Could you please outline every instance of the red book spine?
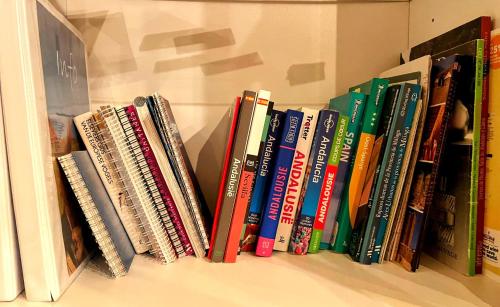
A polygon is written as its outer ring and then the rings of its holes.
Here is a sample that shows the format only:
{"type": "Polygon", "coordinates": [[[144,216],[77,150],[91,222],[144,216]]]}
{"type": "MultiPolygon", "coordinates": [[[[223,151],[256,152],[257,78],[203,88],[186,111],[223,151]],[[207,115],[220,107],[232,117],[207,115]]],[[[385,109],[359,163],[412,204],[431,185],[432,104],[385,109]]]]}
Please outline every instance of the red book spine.
{"type": "Polygon", "coordinates": [[[218,194],[214,216],[214,218],[210,240],[210,245],[208,255],[211,260],[213,250],[213,246],[215,242],[215,236],[217,232],[217,228],[221,207],[224,197],[224,191],[226,183],[227,176],[229,168],[231,154],[233,145],[234,137],[237,125],[239,112],[241,101],[241,97],[237,97],[234,106],[232,120],[227,143],[226,148],[224,160],[222,166],[222,170],[220,179],[219,184],[218,194]]]}
{"type": "Polygon", "coordinates": [[[338,170],[338,166],[329,164],[327,166],[322,187],[318,206],[313,226],[313,230],[317,230],[322,231],[324,230],[326,215],[329,209],[330,204],[337,174],[338,170]]]}
{"type": "Polygon", "coordinates": [[[132,105],[125,108],[128,117],[131,125],[133,128],[146,161],[150,170],[163,202],[162,206],[157,207],[170,239],[175,249],[178,256],[185,256],[193,254],[194,251],[188,238],[187,233],[181,219],[172,196],[164,179],[157,161],[151,148],[142,126],[139,120],[136,108],[132,105]]]}
{"type": "Polygon", "coordinates": [[[477,226],[476,235],[476,259],[475,270],[476,274],[482,274],[483,250],[484,223],[486,188],[486,165],[487,145],[488,123],[489,84],[489,68],[490,46],[491,24],[491,17],[482,17],[482,24],[481,26],[482,32],[481,36],[484,41],[483,59],[484,63],[482,102],[481,118],[480,139],[480,154],[479,159],[478,182],[477,226]]]}
{"type": "Polygon", "coordinates": [[[251,195],[252,188],[255,177],[255,168],[250,169],[244,169],[241,176],[241,181],[238,189],[237,196],[232,219],[224,257],[224,262],[236,263],[236,261],[243,225],[251,195]]]}

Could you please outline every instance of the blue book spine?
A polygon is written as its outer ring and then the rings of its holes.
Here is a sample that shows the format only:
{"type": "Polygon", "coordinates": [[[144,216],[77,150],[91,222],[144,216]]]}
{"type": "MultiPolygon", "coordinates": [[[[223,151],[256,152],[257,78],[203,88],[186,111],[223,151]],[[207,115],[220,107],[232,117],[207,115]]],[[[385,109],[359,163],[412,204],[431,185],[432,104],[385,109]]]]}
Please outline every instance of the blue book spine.
{"type": "Polygon", "coordinates": [[[269,187],[268,183],[272,173],[275,162],[276,153],[283,129],[283,121],[285,118],[285,112],[272,109],[267,136],[265,137],[264,144],[259,163],[254,189],[251,198],[248,215],[246,221],[247,226],[245,228],[242,240],[241,251],[251,251],[255,250],[256,241],[257,235],[258,237],[262,210],[262,206],[266,192],[269,187]]]}
{"type": "Polygon", "coordinates": [[[393,202],[397,186],[400,178],[400,174],[403,161],[407,148],[407,143],[411,133],[411,130],[416,108],[419,101],[421,87],[418,85],[414,85],[410,87],[411,90],[404,94],[409,95],[409,102],[406,116],[397,149],[393,173],[390,179],[388,196],[383,204],[383,208],[379,226],[376,237],[374,248],[373,246],[372,262],[379,262],[380,253],[387,226],[390,211],[392,206],[398,204],[393,204],[393,202]]]}
{"type": "Polygon", "coordinates": [[[328,110],[322,110],[320,112],[310,157],[312,161],[309,177],[305,186],[306,190],[297,224],[292,233],[290,244],[290,249],[293,253],[302,255],[307,253],[311,236],[319,199],[323,182],[323,178],[325,173],[328,161],[328,157],[330,152],[338,121],[339,115],[338,111],[328,110]]]}
{"type": "Polygon", "coordinates": [[[380,166],[380,173],[377,179],[376,185],[372,199],[373,200],[363,241],[360,256],[359,263],[369,264],[374,260],[373,255],[375,243],[379,228],[385,206],[391,207],[392,199],[389,203],[390,183],[399,179],[399,173],[395,178],[395,170],[397,167],[397,153],[400,146],[407,119],[411,113],[411,119],[409,119],[408,132],[411,127],[413,117],[421,86],[408,84],[401,84],[401,90],[402,94],[399,97],[394,114],[396,118],[392,122],[382,162],[380,166]]]}
{"type": "Polygon", "coordinates": [[[303,113],[295,110],[287,110],[283,131],[276,155],[276,161],[273,172],[270,189],[265,198],[266,199],[264,211],[263,211],[261,227],[257,243],[256,252],[256,256],[271,256],[273,251],[274,243],[283,201],[286,189],[295,150],[303,117],[303,113]]]}

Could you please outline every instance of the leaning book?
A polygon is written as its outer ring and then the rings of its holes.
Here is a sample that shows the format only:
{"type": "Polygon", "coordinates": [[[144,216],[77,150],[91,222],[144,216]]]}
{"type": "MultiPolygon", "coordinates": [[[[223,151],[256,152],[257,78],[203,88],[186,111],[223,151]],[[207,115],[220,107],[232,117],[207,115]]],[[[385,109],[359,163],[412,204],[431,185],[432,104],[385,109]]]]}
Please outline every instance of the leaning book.
{"type": "Polygon", "coordinates": [[[2,1],[0,16],[5,26],[1,27],[2,45],[9,48],[2,48],[0,71],[2,78],[2,92],[9,164],[12,191],[26,295],[28,300],[41,301],[57,300],[82,270],[90,254],[86,239],[84,220],[56,158],[81,148],[72,121],[73,116],[90,111],[86,64],[86,49],[80,33],[46,0],[23,0],[19,1],[2,1]]]}

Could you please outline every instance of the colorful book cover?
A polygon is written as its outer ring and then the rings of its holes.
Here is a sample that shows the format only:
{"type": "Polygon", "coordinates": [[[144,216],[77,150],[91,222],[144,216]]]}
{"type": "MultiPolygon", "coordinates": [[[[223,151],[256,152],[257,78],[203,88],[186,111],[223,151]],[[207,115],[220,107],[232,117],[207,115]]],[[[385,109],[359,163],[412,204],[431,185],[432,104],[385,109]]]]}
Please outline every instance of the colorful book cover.
{"type": "Polygon", "coordinates": [[[246,148],[245,159],[243,162],[243,168],[234,207],[224,258],[224,262],[235,262],[239,248],[243,225],[255,178],[256,168],[261,137],[263,132],[268,110],[272,106],[269,102],[271,93],[265,90],[259,90],[256,98],[256,102],[246,148]]]}
{"type": "Polygon", "coordinates": [[[492,28],[492,21],[490,16],[481,16],[438,36],[411,48],[408,58],[412,60],[427,54],[433,55],[448,50],[476,39],[484,39],[483,58],[484,72],[483,77],[481,114],[480,137],[480,153],[478,179],[479,177],[478,190],[477,218],[478,216],[476,247],[477,252],[476,259],[476,273],[481,273],[482,269],[482,246],[484,226],[485,203],[486,193],[486,160],[487,148],[489,95],[489,72],[490,50],[490,36],[492,28]]]}
{"type": "Polygon", "coordinates": [[[426,225],[428,212],[433,200],[438,168],[441,161],[441,154],[445,143],[449,118],[454,107],[457,81],[460,76],[460,68],[455,55],[447,58],[436,60],[434,64],[435,74],[433,81],[431,97],[427,112],[426,123],[424,127],[423,141],[420,148],[420,152],[411,186],[411,194],[407,204],[403,204],[406,214],[398,251],[398,260],[404,268],[410,271],[416,271],[419,265],[424,230],[426,225]]]}
{"type": "Polygon", "coordinates": [[[276,153],[284,126],[285,112],[274,110],[273,109],[270,117],[268,131],[265,137],[264,148],[260,157],[259,166],[250,203],[249,211],[247,215],[246,224],[241,245],[241,251],[254,251],[256,247],[257,239],[259,233],[261,216],[262,210],[262,206],[266,192],[269,188],[269,182],[275,162],[276,153]]]}
{"type": "Polygon", "coordinates": [[[274,250],[287,251],[293,226],[295,219],[298,205],[306,171],[311,149],[311,145],[313,140],[318,118],[319,111],[307,108],[300,108],[304,115],[300,130],[295,153],[285,195],[284,201],[275,238],[274,250]]]}
{"type": "Polygon", "coordinates": [[[305,194],[299,201],[299,205],[301,210],[292,233],[290,248],[291,252],[298,255],[305,255],[308,250],[314,221],[320,196],[324,175],[328,161],[328,155],[331,149],[333,140],[339,117],[339,113],[332,110],[321,110],[319,116],[308,165],[309,172],[308,179],[302,190],[305,194]]]}
{"type": "Polygon", "coordinates": [[[378,78],[374,78],[373,80],[350,89],[351,92],[361,92],[368,95],[367,102],[365,109],[361,131],[354,162],[351,169],[351,175],[348,188],[342,197],[341,209],[341,213],[338,218],[339,222],[338,230],[333,247],[334,252],[345,253],[351,240],[352,229],[354,226],[360,199],[369,163],[382,110],[388,85],[388,80],[378,78]]]}
{"type": "Polygon", "coordinates": [[[460,79],[456,97],[455,107],[451,116],[448,131],[448,138],[446,142],[446,150],[443,154],[443,161],[438,173],[438,184],[436,188],[436,194],[430,213],[429,223],[431,229],[427,233],[434,241],[430,241],[426,246],[429,252],[440,261],[448,265],[458,271],[468,275],[475,275],[477,267],[483,264],[476,261],[477,214],[480,147],[480,133],[483,69],[483,40],[475,40],[436,55],[436,58],[453,54],[460,54],[458,60],[461,67],[463,77],[460,79]],[[447,218],[443,220],[442,216],[453,217],[453,221],[447,218]]]}
{"type": "Polygon", "coordinates": [[[353,260],[359,262],[363,240],[373,199],[372,198],[375,191],[375,185],[380,172],[380,167],[385,149],[396,105],[400,95],[401,89],[401,85],[393,85],[388,88],[379,126],[367,172],[359,207],[350,242],[348,252],[353,260]]]}
{"type": "Polygon", "coordinates": [[[490,113],[489,118],[488,151],[487,169],[488,173],[486,177],[487,181],[486,207],[483,249],[484,255],[484,267],[486,272],[492,272],[498,279],[500,276],[500,195],[496,190],[500,183],[492,176],[500,171],[500,135],[498,132],[498,125],[499,113],[498,109],[500,106],[500,28],[491,32],[490,77],[491,85],[489,89],[489,96],[491,100],[489,108],[490,113]]]}
{"type": "Polygon", "coordinates": [[[399,177],[408,139],[413,122],[413,118],[420,95],[421,87],[417,85],[405,83],[401,85],[401,90],[398,99],[388,135],[378,178],[375,187],[365,233],[360,254],[360,262],[366,264],[373,262],[378,262],[378,258],[387,223],[388,216],[392,203],[399,177]]]}
{"type": "Polygon", "coordinates": [[[226,181],[229,170],[230,160],[232,151],[233,143],[238,121],[239,110],[241,105],[241,97],[237,97],[233,108],[231,112],[231,123],[228,134],[228,139],[226,145],[226,149],[223,163],[219,180],[219,184],[218,193],[215,212],[214,213],[214,217],[211,236],[210,237],[210,245],[208,253],[208,258],[211,259],[217,231],[217,227],[221,210],[222,203],[224,198],[224,194],[226,181]]]}
{"type": "Polygon", "coordinates": [[[230,228],[231,218],[232,217],[242,169],[244,156],[246,148],[252,118],[254,110],[256,92],[245,91],[242,98],[239,117],[232,151],[230,161],[230,168],[226,183],[217,229],[211,257],[212,262],[222,262],[225,252],[226,245],[230,228]]]}
{"type": "Polygon", "coordinates": [[[337,111],[341,115],[346,115],[348,118],[347,130],[344,139],[336,177],[329,208],[327,211],[326,219],[320,245],[320,249],[328,249],[334,242],[336,234],[337,224],[337,216],[339,211],[342,194],[344,190],[345,184],[349,179],[350,175],[348,171],[350,167],[351,161],[358,142],[360,131],[360,125],[366,101],[366,95],[352,92],[347,94],[330,100],[329,105],[329,109],[337,111]]]}
{"type": "Polygon", "coordinates": [[[308,251],[308,253],[317,253],[319,250],[327,213],[329,209],[330,203],[337,179],[338,169],[340,158],[349,120],[348,116],[339,114],[338,122],[332,143],[324,176],[316,212],[310,241],[308,251]]]}
{"type": "Polygon", "coordinates": [[[256,255],[261,256],[268,257],[272,255],[276,233],[283,202],[285,196],[286,188],[292,165],[293,158],[299,136],[299,132],[303,118],[303,113],[295,110],[287,110],[284,127],[276,157],[276,163],[274,167],[270,190],[266,198],[266,206],[264,207],[261,227],[256,248],[256,255]]]}

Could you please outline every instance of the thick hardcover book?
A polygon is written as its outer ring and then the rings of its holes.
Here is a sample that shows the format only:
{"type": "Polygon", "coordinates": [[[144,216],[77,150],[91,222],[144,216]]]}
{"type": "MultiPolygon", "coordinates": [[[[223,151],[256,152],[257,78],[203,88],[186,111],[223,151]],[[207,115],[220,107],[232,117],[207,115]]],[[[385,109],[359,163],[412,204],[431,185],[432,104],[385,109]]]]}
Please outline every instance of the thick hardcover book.
{"type": "Polygon", "coordinates": [[[411,188],[411,195],[408,202],[405,206],[406,215],[400,241],[397,260],[401,263],[404,268],[410,271],[414,271],[418,268],[423,240],[423,233],[426,225],[428,212],[433,200],[438,168],[441,161],[441,154],[443,150],[446,138],[449,119],[455,104],[456,85],[460,74],[460,68],[455,55],[450,57],[435,61],[434,66],[435,72],[430,103],[428,107],[427,115],[423,138],[411,188]]]}
{"type": "Polygon", "coordinates": [[[387,137],[387,144],[384,151],[379,174],[375,187],[363,242],[360,255],[360,262],[366,264],[373,262],[378,262],[378,258],[387,223],[388,215],[393,201],[394,195],[399,179],[403,160],[406,150],[408,140],[413,122],[413,119],[419,98],[421,89],[419,85],[404,83],[401,87],[401,91],[399,95],[388,136],[387,137]]]}
{"type": "Polygon", "coordinates": [[[230,160],[230,170],[226,180],[223,203],[222,202],[214,245],[211,257],[212,262],[222,262],[224,257],[226,245],[230,228],[231,220],[236,199],[237,192],[243,165],[243,161],[255,105],[255,100],[256,92],[245,91],[241,102],[240,113],[234,138],[234,143],[230,160]]]}
{"type": "Polygon", "coordinates": [[[224,262],[235,262],[239,248],[243,225],[255,178],[256,166],[258,162],[258,155],[262,133],[265,123],[268,109],[273,106],[269,103],[271,92],[260,89],[256,98],[256,102],[250,130],[247,143],[245,157],[243,161],[243,168],[241,176],[232,217],[224,258],[224,262]]]}
{"type": "Polygon", "coordinates": [[[147,241],[142,238],[142,232],[140,228],[140,222],[135,215],[131,207],[130,199],[127,200],[124,196],[126,192],[122,181],[116,169],[116,165],[110,156],[109,149],[105,144],[104,139],[92,112],[87,112],[73,118],[75,125],[105,187],[118,214],[133,245],[135,250],[139,254],[148,251],[147,241]]]}
{"type": "Polygon", "coordinates": [[[336,130],[333,139],[324,176],[316,212],[310,241],[308,251],[308,253],[317,253],[319,250],[327,213],[329,209],[331,199],[337,180],[338,169],[340,158],[349,120],[348,116],[339,114],[336,130]]]}
{"type": "Polygon", "coordinates": [[[306,171],[311,149],[318,118],[319,111],[307,108],[300,108],[304,114],[295,152],[285,195],[275,239],[274,250],[283,251],[287,251],[289,246],[290,238],[297,211],[298,205],[306,171]]]}
{"type": "Polygon", "coordinates": [[[303,118],[304,113],[294,110],[287,110],[283,131],[276,156],[276,161],[271,179],[271,184],[269,192],[266,198],[265,205],[262,216],[262,222],[256,248],[256,255],[268,257],[272,255],[277,228],[286,191],[286,187],[291,170],[294,154],[299,136],[299,132],[303,118]]]}
{"type": "Polygon", "coordinates": [[[399,239],[404,218],[403,203],[405,205],[410,194],[410,190],[406,187],[411,185],[420,147],[426,115],[429,97],[432,61],[430,56],[424,56],[407,63],[393,68],[381,73],[380,77],[387,78],[391,84],[397,84],[403,82],[418,84],[422,87],[421,102],[418,106],[414,119],[415,129],[411,129],[415,132],[411,135],[407,146],[413,150],[407,152],[407,157],[404,158],[403,166],[401,175],[404,180],[400,180],[394,200],[392,211],[389,216],[388,226],[380,254],[385,258],[380,257],[379,262],[386,260],[394,261],[397,254],[397,250],[399,245],[399,239]]]}
{"type": "Polygon", "coordinates": [[[322,185],[327,165],[328,155],[331,149],[334,136],[337,127],[339,116],[338,111],[328,110],[320,110],[314,138],[309,160],[307,167],[309,171],[308,179],[302,189],[303,195],[299,201],[300,212],[297,216],[296,224],[293,230],[289,248],[292,253],[299,255],[305,255],[308,250],[314,221],[321,192],[322,185]]]}
{"type": "Polygon", "coordinates": [[[274,167],[276,154],[283,129],[285,116],[285,112],[276,110],[272,110],[267,134],[265,138],[264,148],[261,154],[255,184],[251,198],[249,210],[247,217],[246,224],[241,245],[241,251],[254,251],[256,247],[257,239],[259,232],[262,209],[262,205],[265,201],[264,197],[266,196],[269,189],[269,181],[274,167]]]}
{"type": "Polygon", "coordinates": [[[58,158],[60,164],[65,174],[83,212],[99,248],[100,249],[112,275],[116,277],[126,275],[129,269],[135,255],[133,247],[116,211],[87,151],[78,151],[58,158]]]}
{"type": "Polygon", "coordinates": [[[462,71],[462,75],[456,95],[455,109],[451,115],[446,150],[443,154],[443,162],[438,173],[438,180],[441,184],[436,187],[436,194],[430,213],[429,226],[431,231],[426,234],[437,240],[427,241],[428,251],[439,260],[447,264],[456,270],[468,275],[475,275],[477,269],[481,264],[476,261],[476,254],[481,252],[476,250],[477,230],[478,219],[477,213],[480,148],[480,131],[483,73],[483,40],[475,40],[434,56],[438,58],[454,54],[460,54],[458,60],[462,71]],[[440,219],[443,213],[454,216],[454,221],[440,219]]]}
{"type": "Polygon", "coordinates": [[[484,255],[484,267],[487,272],[491,272],[500,278],[500,198],[500,194],[496,190],[500,184],[496,179],[496,175],[500,169],[500,138],[498,122],[500,114],[499,108],[500,106],[500,29],[491,32],[490,76],[491,86],[488,93],[491,98],[489,121],[488,150],[487,170],[489,174],[486,176],[487,182],[487,187],[485,217],[484,224],[485,222],[483,249],[484,255]]]}
{"type": "MultiPolygon", "coordinates": [[[[173,182],[168,184],[176,186],[179,196],[183,198],[195,227],[196,234],[200,239],[205,250],[209,248],[209,244],[205,222],[211,225],[212,219],[192,167],[174,118],[169,102],[157,93],[154,93],[153,96],[148,98],[148,108],[154,117],[153,121],[159,134],[167,155],[170,162],[171,168],[176,179],[177,183],[173,182]]],[[[176,191],[173,192],[175,198],[176,191]]]]}
{"type": "Polygon", "coordinates": [[[142,176],[141,167],[147,166],[145,162],[138,159],[136,152],[140,154],[140,147],[126,115],[121,112],[121,120],[113,107],[106,106],[100,108],[99,113],[102,117],[109,133],[109,137],[106,141],[110,148],[117,164],[117,169],[123,179],[127,192],[127,197],[130,197],[135,211],[140,220],[148,241],[149,249],[150,253],[157,259],[164,263],[173,262],[177,258],[160,217],[154,205],[144,177],[142,176]],[[126,128],[122,126],[122,122],[126,124],[126,128]]]}
{"type": "Polygon", "coordinates": [[[476,39],[484,39],[483,58],[483,72],[482,99],[481,114],[479,171],[478,176],[479,180],[478,189],[478,197],[477,214],[478,218],[476,248],[478,252],[476,256],[476,273],[481,273],[482,267],[482,246],[484,227],[484,220],[486,189],[486,162],[488,131],[489,82],[490,36],[492,28],[491,16],[481,16],[434,38],[411,48],[409,56],[410,61],[426,54],[433,55],[448,50],[460,45],[476,39]]]}
{"type": "Polygon", "coordinates": [[[155,206],[163,222],[169,237],[178,257],[189,255],[193,253],[193,249],[190,243],[185,230],[178,213],[170,214],[176,205],[162,175],[157,159],[155,156],[140,120],[136,107],[132,105],[124,108],[136,136],[148,167],[149,167],[151,177],[154,181],[156,185],[156,189],[151,192],[155,206]],[[176,225],[180,228],[177,232],[176,225]]]}
{"type": "Polygon", "coordinates": [[[320,249],[328,249],[334,242],[337,231],[337,218],[340,207],[340,204],[345,185],[350,176],[349,170],[351,163],[358,141],[361,128],[360,124],[363,116],[364,108],[366,104],[366,94],[351,92],[347,94],[330,100],[329,104],[329,108],[333,110],[338,111],[340,115],[346,115],[348,119],[346,134],[344,140],[336,177],[329,208],[327,212],[326,220],[320,245],[320,249]]]}
{"type": "Polygon", "coordinates": [[[384,103],[385,95],[388,85],[388,80],[378,78],[374,78],[373,80],[350,89],[351,92],[361,92],[368,95],[367,102],[364,113],[361,131],[354,162],[351,168],[351,175],[348,188],[346,188],[346,193],[343,193],[341,207],[341,213],[338,218],[339,222],[338,231],[333,248],[335,252],[346,253],[351,237],[352,229],[354,225],[361,196],[362,190],[364,184],[373,147],[381,113],[384,103]]]}
{"type": "Polygon", "coordinates": [[[211,259],[212,257],[212,253],[215,242],[215,238],[221,210],[222,202],[224,198],[224,194],[226,181],[228,173],[233,144],[235,133],[237,127],[239,112],[241,104],[241,97],[237,97],[233,108],[231,111],[232,115],[231,124],[228,134],[224,159],[219,180],[219,184],[217,201],[213,221],[212,232],[210,238],[210,247],[208,253],[208,258],[211,259]]]}
{"type": "Polygon", "coordinates": [[[380,165],[384,157],[384,153],[392,121],[394,120],[395,109],[401,93],[401,85],[393,85],[388,88],[385,99],[386,99],[382,112],[381,119],[368,168],[367,174],[363,188],[361,199],[349,246],[348,252],[353,260],[359,262],[363,240],[373,199],[372,199],[380,171],[380,165]]]}

